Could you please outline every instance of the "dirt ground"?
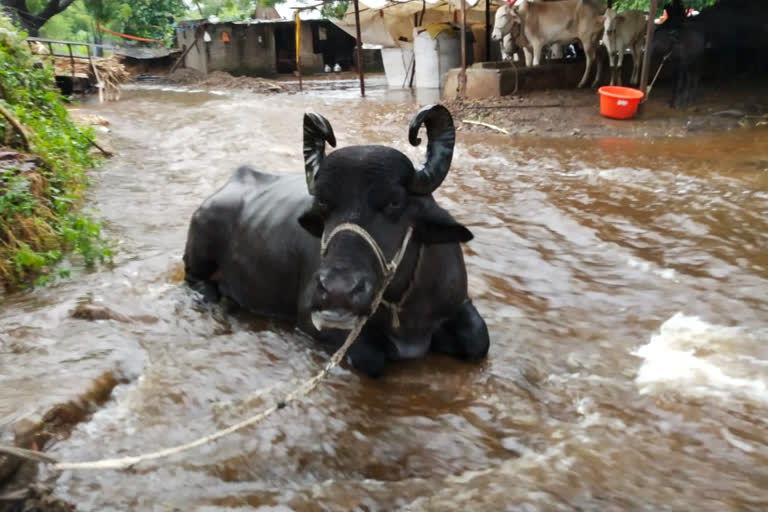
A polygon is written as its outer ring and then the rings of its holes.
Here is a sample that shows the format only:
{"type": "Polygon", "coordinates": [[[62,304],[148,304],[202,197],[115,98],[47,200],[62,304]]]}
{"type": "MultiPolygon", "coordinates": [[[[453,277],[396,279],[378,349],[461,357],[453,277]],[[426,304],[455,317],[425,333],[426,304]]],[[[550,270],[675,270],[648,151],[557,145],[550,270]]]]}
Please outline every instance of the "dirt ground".
{"type": "MultiPolygon", "coordinates": [[[[729,84],[705,83],[700,87],[696,103],[683,111],[670,108],[671,86],[658,84],[649,99],[631,120],[616,120],[603,117],[599,112],[599,95],[595,89],[570,89],[525,91],[516,95],[474,100],[447,100],[443,102],[453,113],[459,131],[482,132],[499,131],[491,127],[465,122],[472,121],[489,124],[512,135],[566,136],[587,137],[681,137],[695,133],[729,131],[758,126],[768,126],[768,97],[761,92],[768,90],[768,80],[758,83],[751,81],[735,81],[729,84]]],[[[259,93],[298,93],[295,83],[286,83],[285,79],[272,80],[250,77],[236,77],[224,72],[212,72],[206,77],[194,70],[181,68],[163,78],[166,82],[212,89],[244,89],[259,93]]],[[[308,81],[348,79],[357,78],[355,73],[325,75],[320,74],[304,78],[308,81]]]]}
{"type": "Polygon", "coordinates": [[[213,71],[206,76],[196,70],[187,68],[180,68],[162,78],[167,82],[182,85],[193,85],[200,87],[211,89],[243,89],[261,93],[270,93],[291,92],[292,88],[286,84],[282,84],[275,81],[257,77],[239,76],[234,76],[226,72],[218,71],[213,71]]]}
{"type": "Polygon", "coordinates": [[[670,87],[657,86],[646,103],[642,105],[635,117],[629,120],[616,120],[602,117],[599,112],[599,95],[595,89],[581,89],[526,91],[517,95],[486,99],[445,102],[454,115],[458,130],[482,133],[497,131],[492,128],[463,121],[476,121],[491,124],[512,134],[525,134],[547,136],[608,137],[679,137],[704,132],[728,131],[757,126],[768,126],[768,96],[764,94],[768,87],[768,83],[743,83],[727,85],[709,84],[701,86],[695,105],[679,112],[668,105],[672,92],[670,87]]]}

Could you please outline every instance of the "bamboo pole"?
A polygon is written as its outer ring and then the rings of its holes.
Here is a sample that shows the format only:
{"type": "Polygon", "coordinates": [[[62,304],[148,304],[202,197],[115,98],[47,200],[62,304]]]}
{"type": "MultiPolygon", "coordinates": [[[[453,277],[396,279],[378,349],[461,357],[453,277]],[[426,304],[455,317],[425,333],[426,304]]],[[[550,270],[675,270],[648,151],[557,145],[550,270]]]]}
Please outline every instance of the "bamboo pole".
{"type": "Polygon", "coordinates": [[[357,51],[357,64],[359,76],[361,96],[365,98],[365,87],[363,69],[363,58],[362,49],[361,30],[359,12],[359,5],[358,0],[354,0],[355,21],[356,27],[357,51]]]}
{"type": "Polygon", "coordinates": [[[299,8],[295,12],[295,39],[296,61],[296,66],[299,82],[299,88],[301,92],[303,88],[301,69],[300,61],[301,39],[300,12],[299,8]]]}
{"type": "Polygon", "coordinates": [[[71,44],[67,44],[68,49],[70,58],[71,73],[73,82],[73,87],[74,89],[75,71],[75,63],[73,54],[72,45],[71,44]]]}
{"type": "Polygon", "coordinates": [[[485,34],[486,56],[486,61],[491,61],[491,35],[490,12],[490,0],[485,0],[485,34]]]}
{"type": "Polygon", "coordinates": [[[641,75],[639,89],[645,94],[647,93],[647,89],[651,60],[651,53],[652,43],[655,25],[655,17],[658,6],[658,0],[651,0],[650,2],[646,33],[645,51],[643,57],[643,63],[641,71],[641,75]]]}
{"type": "Polygon", "coordinates": [[[466,72],[466,0],[461,0],[461,70],[459,75],[458,84],[459,89],[458,94],[458,98],[464,98],[466,93],[466,80],[467,82],[466,72]]]}

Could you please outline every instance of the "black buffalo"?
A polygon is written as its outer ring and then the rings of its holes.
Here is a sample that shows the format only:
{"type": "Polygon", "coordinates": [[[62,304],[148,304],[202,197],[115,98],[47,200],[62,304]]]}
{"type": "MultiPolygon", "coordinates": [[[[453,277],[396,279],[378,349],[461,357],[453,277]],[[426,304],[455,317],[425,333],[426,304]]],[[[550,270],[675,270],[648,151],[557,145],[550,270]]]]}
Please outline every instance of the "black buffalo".
{"type": "Polygon", "coordinates": [[[277,176],[241,166],[224,186],[204,202],[192,217],[184,258],[187,281],[194,285],[223,294],[253,313],[295,321],[300,330],[338,347],[359,317],[369,315],[370,319],[348,353],[350,364],[371,376],[380,376],[389,360],[421,357],[429,350],[448,354],[472,362],[486,357],[489,341],[486,324],[468,297],[466,271],[460,243],[471,241],[473,234],[437,204],[431,194],[448,174],[456,135],[450,113],[440,105],[424,107],[410,123],[409,138],[412,145],[419,145],[418,132],[422,124],[426,126],[428,142],[426,162],[417,169],[403,153],[388,147],[373,145],[350,146],[325,154],[325,142],[335,147],[335,136],[328,121],[317,113],[304,115],[304,151],[306,183],[301,176],[277,176]],[[375,312],[370,310],[385,278],[385,267],[403,244],[409,228],[413,235],[405,250],[402,262],[384,293],[382,304],[375,312]]]}
{"type": "Polygon", "coordinates": [[[738,67],[743,65],[745,59],[751,63],[748,67],[760,68],[760,61],[768,48],[768,12],[762,0],[722,0],[702,10],[699,15],[691,18],[679,18],[676,23],[666,22],[660,26],[653,38],[652,55],[657,58],[667,57],[676,68],[672,107],[682,108],[694,102],[705,59],[717,63],[717,78],[726,78],[733,73],[734,64],[738,67]]]}

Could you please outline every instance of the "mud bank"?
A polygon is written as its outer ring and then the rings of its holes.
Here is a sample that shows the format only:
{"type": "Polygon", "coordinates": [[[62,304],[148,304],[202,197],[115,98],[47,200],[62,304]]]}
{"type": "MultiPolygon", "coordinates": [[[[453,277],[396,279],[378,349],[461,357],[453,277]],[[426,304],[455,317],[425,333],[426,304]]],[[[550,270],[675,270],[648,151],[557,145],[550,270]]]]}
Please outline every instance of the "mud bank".
{"type": "Polygon", "coordinates": [[[181,68],[164,76],[162,80],[166,83],[176,85],[192,86],[207,89],[240,89],[263,94],[292,92],[294,88],[284,84],[258,77],[240,76],[235,76],[223,71],[212,71],[207,76],[193,69],[181,68]]]}
{"type": "Polygon", "coordinates": [[[595,89],[578,89],[535,91],[513,96],[460,101],[454,100],[446,102],[460,126],[460,130],[478,133],[488,133],[491,128],[461,123],[461,120],[479,121],[491,124],[514,134],[560,137],[566,136],[587,137],[629,137],[633,138],[682,137],[703,133],[725,132],[760,126],[768,126],[768,97],[760,93],[768,88],[768,83],[763,88],[751,86],[730,86],[702,88],[696,104],[681,112],[668,106],[671,89],[658,86],[633,119],[617,120],[602,117],[599,112],[599,95],[595,89]]]}

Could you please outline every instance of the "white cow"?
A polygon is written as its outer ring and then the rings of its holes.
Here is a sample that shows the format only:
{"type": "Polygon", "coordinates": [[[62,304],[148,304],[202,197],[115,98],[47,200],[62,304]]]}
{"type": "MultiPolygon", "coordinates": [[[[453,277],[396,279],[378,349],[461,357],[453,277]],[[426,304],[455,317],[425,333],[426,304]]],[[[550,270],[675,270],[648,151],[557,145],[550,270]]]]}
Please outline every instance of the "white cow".
{"type": "Polygon", "coordinates": [[[520,49],[516,44],[514,38],[512,34],[506,34],[503,38],[500,45],[501,55],[503,61],[514,61],[514,56],[520,49]]]}
{"type": "Polygon", "coordinates": [[[502,60],[507,61],[514,61],[514,55],[518,53],[518,59],[520,63],[528,66],[531,66],[532,54],[530,50],[530,46],[522,33],[522,28],[519,22],[512,24],[498,23],[499,13],[502,9],[510,10],[510,5],[505,5],[498,9],[496,16],[497,21],[494,25],[494,31],[492,34],[492,38],[501,42],[501,52],[502,60]],[[500,27],[504,24],[505,30],[501,30],[497,31],[496,27],[500,27]]]}
{"type": "MultiPolygon", "coordinates": [[[[492,36],[493,41],[501,41],[501,52],[502,60],[509,61],[513,60],[514,53],[522,53],[521,58],[524,56],[526,66],[532,66],[533,54],[532,47],[524,36],[522,29],[522,23],[520,19],[512,10],[512,6],[505,3],[496,10],[492,36]]],[[[559,59],[563,57],[563,52],[562,45],[558,44],[554,44],[550,46],[550,58],[555,59],[559,59]]]]}
{"type": "MultiPolygon", "coordinates": [[[[531,47],[533,55],[532,62],[534,66],[539,65],[544,46],[557,43],[568,44],[575,40],[580,41],[586,56],[586,68],[578,87],[584,87],[590,75],[603,28],[602,12],[604,8],[591,0],[563,0],[544,2],[533,2],[529,0],[521,0],[511,8],[511,16],[519,18],[523,28],[523,33],[531,47]]],[[[601,61],[597,60],[597,73],[592,86],[596,85],[600,75],[601,61]]]]}
{"type": "Polygon", "coordinates": [[[626,49],[630,50],[632,56],[633,68],[630,82],[633,86],[638,83],[639,79],[642,49],[644,45],[647,23],[647,13],[639,10],[629,10],[618,13],[610,7],[603,15],[603,24],[604,28],[602,42],[608,51],[611,74],[610,84],[614,85],[617,81],[621,86],[622,76],[622,65],[626,49]]]}

